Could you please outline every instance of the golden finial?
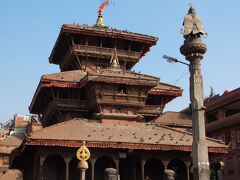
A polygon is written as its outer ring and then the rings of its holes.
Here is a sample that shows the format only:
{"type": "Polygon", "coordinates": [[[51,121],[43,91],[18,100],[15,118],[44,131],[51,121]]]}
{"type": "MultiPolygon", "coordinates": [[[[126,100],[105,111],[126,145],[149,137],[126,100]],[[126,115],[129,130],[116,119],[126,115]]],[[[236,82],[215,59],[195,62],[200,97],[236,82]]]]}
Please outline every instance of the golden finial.
{"type": "Polygon", "coordinates": [[[102,13],[105,7],[109,5],[111,2],[111,0],[104,0],[104,2],[99,6],[98,15],[99,13],[97,21],[96,26],[103,27],[104,27],[104,22],[103,18],[102,13]]]}
{"type": "Polygon", "coordinates": [[[112,55],[110,62],[111,67],[116,68],[120,68],[120,65],[118,59],[117,52],[116,48],[115,48],[112,55]]]}
{"type": "Polygon", "coordinates": [[[100,27],[104,27],[104,22],[102,14],[100,13],[98,16],[97,23],[96,21],[96,26],[100,27]]]}
{"type": "Polygon", "coordinates": [[[85,142],[86,141],[83,141],[83,145],[79,148],[76,154],[77,157],[80,161],[80,168],[88,169],[86,168],[88,168],[88,164],[87,161],[90,157],[90,152],[88,148],[86,147],[85,142]]]}

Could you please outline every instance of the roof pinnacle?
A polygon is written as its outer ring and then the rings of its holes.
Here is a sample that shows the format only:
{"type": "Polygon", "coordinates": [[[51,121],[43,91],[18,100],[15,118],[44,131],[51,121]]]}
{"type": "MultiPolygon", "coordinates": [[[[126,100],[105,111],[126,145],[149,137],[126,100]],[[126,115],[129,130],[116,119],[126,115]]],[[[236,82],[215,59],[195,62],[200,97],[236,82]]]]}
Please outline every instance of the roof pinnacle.
{"type": "Polygon", "coordinates": [[[104,27],[104,22],[103,17],[101,13],[99,13],[96,24],[96,26],[100,27],[104,27]]]}
{"type": "Polygon", "coordinates": [[[103,27],[104,27],[104,23],[102,13],[105,7],[109,5],[111,2],[111,0],[104,0],[104,2],[99,6],[98,15],[99,13],[97,21],[96,26],[103,27]]]}
{"type": "Polygon", "coordinates": [[[212,86],[210,86],[210,90],[211,90],[209,98],[210,97],[214,97],[216,94],[212,86]]]}

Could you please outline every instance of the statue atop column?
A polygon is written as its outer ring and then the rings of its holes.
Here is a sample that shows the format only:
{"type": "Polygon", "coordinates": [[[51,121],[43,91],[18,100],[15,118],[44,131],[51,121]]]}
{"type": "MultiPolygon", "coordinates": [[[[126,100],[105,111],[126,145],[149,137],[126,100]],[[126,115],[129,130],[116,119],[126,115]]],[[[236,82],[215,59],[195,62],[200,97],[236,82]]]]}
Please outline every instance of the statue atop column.
{"type": "Polygon", "coordinates": [[[196,11],[192,4],[190,4],[190,9],[189,7],[188,14],[184,17],[183,28],[182,27],[181,32],[186,40],[189,37],[206,37],[207,35],[207,33],[205,32],[203,24],[200,17],[198,15],[197,17],[196,11]]]}
{"type": "Polygon", "coordinates": [[[207,50],[207,46],[203,43],[202,42],[202,37],[206,37],[208,35],[207,34],[204,29],[203,24],[200,17],[198,15],[197,17],[196,11],[193,7],[191,3],[189,8],[188,13],[184,18],[183,27],[181,30],[181,32],[185,40],[183,45],[181,46],[180,51],[185,57],[186,59],[190,61],[196,59],[196,56],[198,59],[202,59],[203,57],[203,53],[204,55],[207,50]]]}

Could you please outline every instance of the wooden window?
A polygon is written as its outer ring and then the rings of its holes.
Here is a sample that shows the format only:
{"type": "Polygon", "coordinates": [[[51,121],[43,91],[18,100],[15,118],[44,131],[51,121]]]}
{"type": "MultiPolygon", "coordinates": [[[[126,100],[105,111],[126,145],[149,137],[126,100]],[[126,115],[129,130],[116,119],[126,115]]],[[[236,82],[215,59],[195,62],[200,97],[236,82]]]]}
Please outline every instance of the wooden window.
{"type": "Polygon", "coordinates": [[[103,38],[102,41],[102,47],[111,48],[113,48],[114,47],[113,42],[113,40],[109,38],[103,38]]]}
{"type": "Polygon", "coordinates": [[[235,114],[240,112],[240,110],[236,109],[226,108],[224,112],[225,112],[225,117],[227,117],[235,114]]]}
{"type": "Polygon", "coordinates": [[[225,142],[228,146],[230,144],[231,140],[231,130],[230,129],[226,129],[225,134],[225,142]]]}
{"type": "Polygon", "coordinates": [[[117,40],[117,49],[126,50],[128,50],[129,46],[128,42],[124,40],[117,40]]]}
{"type": "Polygon", "coordinates": [[[86,41],[86,37],[82,36],[83,37],[78,36],[76,37],[74,37],[73,41],[74,39],[74,44],[85,45],[86,41]]]}
{"type": "Polygon", "coordinates": [[[216,111],[214,112],[209,113],[206,115],[207,119],[207,123],[210,123],[218,120],[218,116],[217,118],[218,112],[216,111]]]}
{"type": "Polygon", "coordinates": [[[118,87],[117,90],[117,94],[127,94],[128,93],[127,88],[125,85],[122,85],[118,87]]]}
{"type": "Polygon", "coordinates": [[[228,157],[227,160],[227,170],[229,173],[233,173],[233,158],[232,157],[228,157]]]}
{"type": "Polygon", "coordinates": [[[238,155],[237,157],[238,167],[239,172],[240,170],[240,155],[238,155]]]}
{"type": "Polygon", "coordinates": [[[100,46],[100,42],[99,38],[95,37],[88,37],[88,46],[100,46]]]}
{"type": "Polygon", "coordinates": [[[240,129],[237,129],[236,132],[236,143],[239,144],[240,144],[240,129]]]}
{"type": "Polygon", "coordinates": [[[142,52],[140,51],[144,48],[143,47],[140,43],[134,42],[132,42],[131,47],[131,51],[140,52],[142,52]]]}

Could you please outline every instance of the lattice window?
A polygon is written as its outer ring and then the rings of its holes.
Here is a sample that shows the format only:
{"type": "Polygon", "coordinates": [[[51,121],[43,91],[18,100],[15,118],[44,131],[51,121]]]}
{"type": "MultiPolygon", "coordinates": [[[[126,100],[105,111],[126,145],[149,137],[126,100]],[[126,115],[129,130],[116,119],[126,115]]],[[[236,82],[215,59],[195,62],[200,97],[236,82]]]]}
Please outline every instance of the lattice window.
{"type": "Polygon", "coordinates": [[[236,132],[236,143],[239,144],[240,144],[240,129],[237,129],[236,132]]]}
{"type": "Polygon", "coordinates": [[[227,169],[229,173],[233,173],[233,158],[232,157],[228,157],[227,160],[227,169]]]}
{"type": "Polygon", "coordinates": [[[240,155],[238,155],[237,157],[238,167],[239,172],[240,170],[240,155]]]}

